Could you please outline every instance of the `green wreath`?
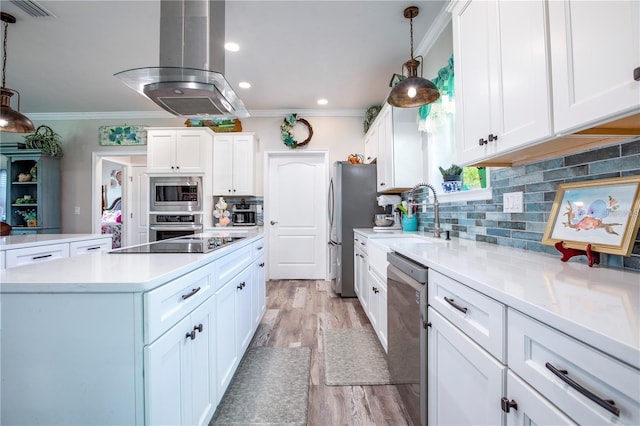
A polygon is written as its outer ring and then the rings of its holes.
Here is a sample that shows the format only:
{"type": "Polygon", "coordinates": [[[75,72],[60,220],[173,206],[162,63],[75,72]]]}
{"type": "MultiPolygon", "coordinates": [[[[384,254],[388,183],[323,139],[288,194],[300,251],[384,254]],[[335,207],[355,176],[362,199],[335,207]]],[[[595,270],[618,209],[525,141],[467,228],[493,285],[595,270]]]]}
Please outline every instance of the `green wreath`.
{"type": "Polygon", "coordinates": [[[313,135],[313,131],[310,124],[307,120],[297,117],[297,114],[293,113],[285,117],[280,127],[281,131],[281,138],[286,146],[294,149],[300,146],[303,146],[309,143],[313,135]],[[308,131],[308,136],[303,142],[298,142],[294,139],[293,134],[293,127],[298,123],[302,123],[307,127],[308,131]]]}

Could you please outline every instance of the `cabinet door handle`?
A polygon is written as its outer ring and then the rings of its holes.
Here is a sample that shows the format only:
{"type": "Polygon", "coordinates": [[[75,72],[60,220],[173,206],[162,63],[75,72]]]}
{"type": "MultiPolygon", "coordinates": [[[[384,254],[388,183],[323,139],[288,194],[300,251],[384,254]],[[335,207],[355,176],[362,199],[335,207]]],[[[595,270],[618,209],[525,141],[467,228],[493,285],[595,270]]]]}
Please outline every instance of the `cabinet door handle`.
{"type": "Polygon", "coordinates": [[[512,408],[517,411],[518,406],[516,401],[514,400],[510,400],[506,397],[502,397],[501,400],[501,407],[503,412],[508,413],[509,413],[511,408],[512,408]]]}
{"type": "Polygon", "coordinates": [[[463,307],[454,302],[454,299],[449,299],[451,298],[444,297],[444,300],[450,304],[453,307],[461,312],[466,314],[468,309],[465,307],[463,307]]]}
{"type": "Polygon", "coordinates": [[[640,67],[636,67],[633,72],[635,82],[636,81],[640,81],[640,67]]]}
{"type": "Polygon", "coordinates": [[[237,289],[240,290],[242,290],[245,286],[246,285],[245,282],[241,282],[238,286],[237,284],[237,289]]]}
{"type": "Polygon", "coordinates": [[[480,147],[481,146],[488,144],[488,141],[486,139],[480,138],[478,142],[480,147]]]}
{"type": "Polygon", "coordinates": [[[195,340],[196,336],[196,334],[195,330],[191,330],[193,331],[186,333],[185,339],[186,338],[191,340],[195,340]]]}
{"type": "Polygon", "coordinates": [[[498,140],[498,136],[496,135],[495,137],[493,134],[489,134],[488,136],[488,140],[489,142],[496,141],[498,140]]]}
{"type": "Polygon", "coordinates": [[[560,370],[547,361],[544,366],[551,371],[555,375],[567,384],[593,402],[597,404],[618,417],[620,416],[620,409],[615,406],[615,401],[603,399],[570,378],[568,376],[568,370],[560,370]]]}
{"type": "Polygon", "coordinates": [[[44,259],[45,258],[52,257],[52,254],[48,254],[46,255],[36,256],[32,257],[32,260],[44,259]]]}
{"type": "Polygon", "coordinates": [[[265,263],[263,262],[259,264],[259,267],[264,267],[265,265],[265,263]]]}
{"type": "Polygon", "coordinates": [[[386,186],[386,183],[385,182],[381,182],[380,185],[381,186],[386,186]]]}
{"type": "Polygon", "coordinates": [[[273,225],[277,224],[278,222],[279,221],[270,220],[270,224],[273,225]]]}
{"type": "Polygon", "coordinates": [[[191,290],[189,293],[182,295],[182,299],[185,300],[191,297],[197,293],[201,288],[199,287],[196,288],[191,290]]]}
{"type": "Polygon", "coordinates": [[[203,324],[199,324],[196,326],[194,326],[194,331],[203,332],[203,324]]]}

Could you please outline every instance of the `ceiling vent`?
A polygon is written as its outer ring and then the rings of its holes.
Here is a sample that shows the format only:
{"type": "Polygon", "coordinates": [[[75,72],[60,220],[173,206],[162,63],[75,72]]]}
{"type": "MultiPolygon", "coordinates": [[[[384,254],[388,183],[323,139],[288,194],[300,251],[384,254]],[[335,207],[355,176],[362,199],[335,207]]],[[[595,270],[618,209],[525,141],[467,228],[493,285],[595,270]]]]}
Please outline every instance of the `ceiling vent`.
{"type": "Polygon", "coordinates": [[[10,2],[20,9],[27,13],[30,17],[56,17],[54,15],[40,4],[36,2],[28,0],[11,0],[10,2]]]}

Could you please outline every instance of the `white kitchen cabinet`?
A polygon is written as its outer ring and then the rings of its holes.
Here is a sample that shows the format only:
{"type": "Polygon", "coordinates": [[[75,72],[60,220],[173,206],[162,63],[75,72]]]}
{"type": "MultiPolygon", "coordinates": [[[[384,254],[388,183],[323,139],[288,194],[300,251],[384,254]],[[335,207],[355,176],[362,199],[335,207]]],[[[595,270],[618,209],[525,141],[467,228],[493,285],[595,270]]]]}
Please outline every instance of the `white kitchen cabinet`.
{"type": "Polygon", "coordinates": [[[172,128],[147,129],[147,171],[151,174],[163,174],[172,173],[196,175],[209,173],[210,167],[211,147],[213,139],[213,132],[207,128],[176,129],[172,128]]]}
{"type": "Polygon", "coordinates": [[[230,282],[219,290],[215,295],[216,303],[216,386],[219,401],[221,399],[232,378],[239,360],[236,350],[236,334],[235,327],[231,322],[237,317],[236,299],[236,288],[234,284],[230,282]]]}
{"type": "Polygon", "coordinates": [[[20,266],[44,262],[62,258],[69,257],[69,243],[60,243],[56,244],[40,245],[31,247],[16,249],[6,250],[6,268],[10,268],[20,266]]]}
{"type": "Polygon", "coordinates": [[[367,245],[367,238],[361,235],[355,234],[354,237],[354,290],[365,312],[368,312],[369,295],[368,286],[368,268],[367,245]]]}
{"type": "Polygon", "coordinates": [[[378,274],[370,267],[368,272],[367,289],[369,293],[368,300],[368,307],[367,314],[374,329],[383,348],[387,351],[388,347],[387,330],[387,288],[386,284],[378,274]]]}
{"type": "Polygon", "coordinates": [[[253,279],[251,289],[252,298],[251,302],[253,322],[253,327],[257,328],[266,310],[265,258],[264,239],[261,239],[253,244],[253,252],[254,256],[253,269],[253,279]]]}
{"type": "Polygon", "coordinates": [[[160,424],[207,425],[217,405],[215,374],[215,344],[214,333],[215,297],[210,298],[153,343],[145,348],[145,363],[147,367],[145,375],[145,393],[147,397],[146,411],[146,423],[151,425],[160,424]]]}
{"type": "Polygon", "coordinates": [[[364,162],[367,164],[371,163],[377,159],[378,153],[378,129],[379,125],[372,125],[365,135],[364,144],[364,162]]]}
{"type": "Polygon", "coordinates": [[[411,188],[423,180],[424,153],[422,147],[422,138],[416,123],[418,108],[395,108],[386,103],[373,124],[378,134],[377,173],[377,192],[400,192],[411,188]]]}
{"type": "Polygon", "coordinates": [[[510,426],[553,425],[575,425],[577,424],[564,414],[556,407],[512,372],[510,370],[507,374],[507,390],[508,397],[504,397],[501,402],[502,409],[507,413],[506,424],[510,426]]]}
{"type": "Polygon", "coordinates": [[[253,326],[254,322],[253,319],[251,303],[252,299],[252,268],[248,266],[234,281],[236,288],[236,303],[237,309],[235,322],[237,337],[236,341],[237,347],[237,352],[240,358],[248,346],[252,336],[253,326]]]}
{"type": "Polygon", "coordinates": [[[499,153],[510,151],[519,147],[551,138],[553,133],[551,123],[551,94],[550,69],[547,49],[548,37],[546,18],[546,2],[540,1],[517,2],[509,1],[486,1],[473,0],[458,2],[452,10],[453,41],[455,61],[456,109],[456,135],[457,163],[470,164],[499,153]]]}
{"type": "Polygon", "coordinates": [[[82,254],[100,251],[108,251],[112,249],[112,237],[106,237],[104,238],[98,238],[90,240],[71,242],[69,244],[69,255],[74,256],[82,254]]]}
{"type": "Polygon", "coordinates": [[[254,133],[229,133],[216,135],[214,139],[213,158],[213,195],[230,195],[234,196],[251,195],[255,195],[255,161],[256,139],[254,133]]]}
{"type": "Polygon", "coordinates": [[[480,424],[501,425],[505,424],[505,415],[500,409],[499,403],[504,393],[507,367],[499,362],[431,307],[428,307],[428,320],[431,325],[428,330],[428,425],[476,425],[480,424]]]}
{"type": "Polygon", "coordinates": [[[556,133],[564,134],[597,124],[613,117],[640,110],[640,81],[634,81],[634,69],[640,66],[640,3],[636,1],[615,1],[597,2],[569,0],[549,2],[549,21],[551,44],[554,124],[556,133]]]}

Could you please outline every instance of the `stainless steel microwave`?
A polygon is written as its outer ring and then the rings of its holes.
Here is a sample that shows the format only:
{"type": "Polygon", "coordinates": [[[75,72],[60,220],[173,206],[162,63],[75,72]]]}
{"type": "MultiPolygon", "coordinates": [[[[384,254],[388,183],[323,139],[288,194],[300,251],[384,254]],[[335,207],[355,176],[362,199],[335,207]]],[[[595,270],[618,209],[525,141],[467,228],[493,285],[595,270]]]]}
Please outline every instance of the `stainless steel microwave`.
{"type": "Polygon", "coordinates": [[[150,177],[150,212],[174,211],[178,212],[187,211],[202,211],[203,206],[202,201],[202,176],[177,176],[175,177],[150,177]]]}

